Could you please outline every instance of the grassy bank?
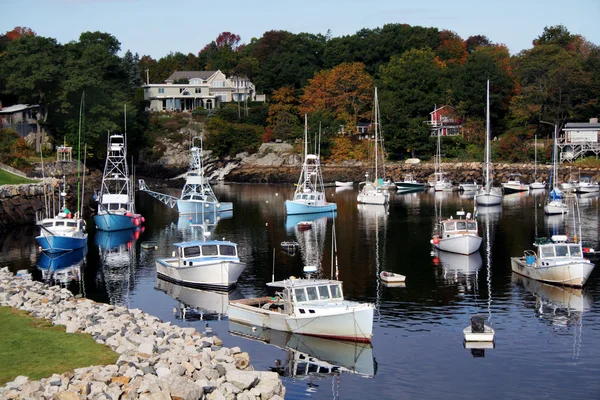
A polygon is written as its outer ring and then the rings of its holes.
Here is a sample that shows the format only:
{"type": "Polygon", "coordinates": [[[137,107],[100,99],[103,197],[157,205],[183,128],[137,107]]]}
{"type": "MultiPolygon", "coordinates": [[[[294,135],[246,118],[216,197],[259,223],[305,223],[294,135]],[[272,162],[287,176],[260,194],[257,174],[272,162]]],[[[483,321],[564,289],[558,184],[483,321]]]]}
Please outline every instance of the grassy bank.
{"type": "Polygon", "coordinates": [[[18,176],[18,175],[13,174],[1,169],[0,170],[0,185],[11,184],[33,183],[37,182],[36,181],[18,176]]]}
{"type": "Polygon", "coordinates": [[[75,334],[66,334],[64,326],[54,326],[48,321],[29,316],[26,312],[8,307],[0,307],[0,386],[22,374],[34,380],[50,376],[55,373],[60,374],[77,368],[95,365],[114,364],[118,358],[118,354],[106,347],[95,342],[91,336],[79,333],[75,334]]]}

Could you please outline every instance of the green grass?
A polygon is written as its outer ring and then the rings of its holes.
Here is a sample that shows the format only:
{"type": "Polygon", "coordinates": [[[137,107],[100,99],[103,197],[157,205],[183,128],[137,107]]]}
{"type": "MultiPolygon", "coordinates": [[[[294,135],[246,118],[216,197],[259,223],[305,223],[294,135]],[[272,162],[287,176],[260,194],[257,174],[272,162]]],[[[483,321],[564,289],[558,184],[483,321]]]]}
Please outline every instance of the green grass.
{"type": "Polygon", "coordinates": [[[11,184],[33,183],[37,182],[37,181],[26,178],[21,177],[17,175],[11,173],[4,170],[0,169],[0,185],[11,184]]]}
{"type": "Polygon", "coordinates": [[[13,380],[19,375],[23,375],[35,380],[50,376],[55,373],[60,374],[78,368],[96,365],[114,364],[118,358],[118,354],[112,351],[109,347],[96,343],[91,336],[83,333],[67,334],[64,326],[54,326],[48,321],[29,316],[26,312],[8,307],[0,307],[0,386],[13,380]]]}

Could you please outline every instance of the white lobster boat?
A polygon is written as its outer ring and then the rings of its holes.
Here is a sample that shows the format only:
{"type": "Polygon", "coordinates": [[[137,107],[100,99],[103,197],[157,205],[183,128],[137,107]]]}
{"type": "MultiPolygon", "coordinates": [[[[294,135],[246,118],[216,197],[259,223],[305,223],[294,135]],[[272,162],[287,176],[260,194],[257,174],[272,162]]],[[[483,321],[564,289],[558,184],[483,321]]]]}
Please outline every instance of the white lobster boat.
{"type": "Polygon", "coordinates": [[[520,192],[529,191],[529,186],[520,180],[521,174],[519,173],[513,173],[509,175],[508,181],[501,184],[505,194],[511,193],[515,193],[520,192]]]}
{"type": "Polygon", "coordinates": [[[478,251],[483,239],[479,236],[477,222],[468,212],[466,216],[464,211],[458,211],[456,220],[452,217],[439,221],[437,233],[434,235],[431,242],[435,248],[444,251],[460,254],[468,255],[478,251]]]}
{"type": "Polygon", "coordinates": [[[578,287],[583,287],[587,281],[595,266],[591,261],[583,257],[582,242],[569,242],[567,236],[563,235],[554,235],[550,239],[544,238],[537,239],[533,246],[537,246],[537,251],[527,250],[522,257],[511,257],[511,263],[512,271],[521,275],[540,281],[554,284],[578,287]]]}
{"type": "Polygon", "coordinates": [[[305,335],[360,342],[370,342],[372,337],[374,305],[369,303],[360,303],[352,301],[344,300],[341,281],[324,279],[296,278],[293,277],[285,280],[268,283],[269,287],[280,289],[274,297],[268,297],[234,300],[230,302],[228,311],[229,320],[243,324],[305,335]]]}
{"type": "Polygon", "coordinates": [[[157,259],[156,266],[158,276],[165,280],[188,286],[225,290],[233,287],[246,266],[239,258],[236,244],[228,241],[205,241],[197,240],[188,242],[174,243],[177,249],[171,258],[165,258],[157,259]]]}

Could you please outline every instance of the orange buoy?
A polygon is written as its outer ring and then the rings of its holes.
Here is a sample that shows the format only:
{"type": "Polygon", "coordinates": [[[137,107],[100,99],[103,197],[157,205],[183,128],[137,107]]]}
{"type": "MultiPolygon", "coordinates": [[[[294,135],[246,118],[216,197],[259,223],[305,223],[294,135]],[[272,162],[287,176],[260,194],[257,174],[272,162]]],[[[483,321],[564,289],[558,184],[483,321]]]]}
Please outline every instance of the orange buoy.
{"type": "Polygon", "coordinates": [[[438,244],[439,244],[440,239],[438,238],[440,237],[434,237],[433,239],[433,243],[437,245],[438,244]]]}
{"type": "Polygon", "coordinates": [[[433,264],[437,266],[438,264],[439,266],[439,259],[438,257],[434,257],[433,260],[433,264]]]}

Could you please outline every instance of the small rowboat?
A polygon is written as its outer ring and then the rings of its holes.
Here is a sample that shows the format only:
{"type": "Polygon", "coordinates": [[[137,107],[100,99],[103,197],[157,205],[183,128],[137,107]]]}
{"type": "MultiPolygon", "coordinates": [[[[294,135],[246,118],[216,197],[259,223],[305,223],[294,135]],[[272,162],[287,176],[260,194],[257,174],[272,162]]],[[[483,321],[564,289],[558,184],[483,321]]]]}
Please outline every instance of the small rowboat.
{"type": "Polygon", "coordinates": [[[294,241],[285,241],[281,242],[281,247],[284,248],[294,248],[299,246],[299,243],[294,241]]]}
{"type": "Polygon", "coordinates": [[[390,283],[400,283],[405,282],[406,278],[404,275],[397,274],[392,272],[382,271],[380,274],[380,278],[383,282],[390,283]]]}
{"type": "Polygon", "coordinates": [[[156,241],[145,241],[141,243],[141,248],[144,249],[150,250],[151,249],[157,249],[158,247],[158,246],[156,241]]]}
{"type": "Polygon", "coordinates": [[[352,187],[354,183],[351,181],[343,182],[339,181],[335,181],[335,186],[338,187],[352,187]]]}
{"type": "Polygon", "coordinates": [[[494,329],[489,326],[484,325],[484,320],[483,316],[479,315],[472,315],[471,318],[471,324],[463,330],[464,337],[466,342],[490,342],[494,341],[494,337],[495,333],[494,329]]]}
{"type": "Polygon", "coordinates": [[[311,221],[300,221],[297,225],[298,229],[302,231],[311,229],[313,224],[313,222],[311,221]]]}

